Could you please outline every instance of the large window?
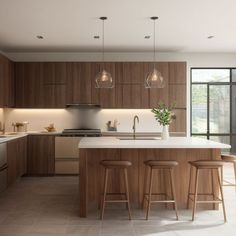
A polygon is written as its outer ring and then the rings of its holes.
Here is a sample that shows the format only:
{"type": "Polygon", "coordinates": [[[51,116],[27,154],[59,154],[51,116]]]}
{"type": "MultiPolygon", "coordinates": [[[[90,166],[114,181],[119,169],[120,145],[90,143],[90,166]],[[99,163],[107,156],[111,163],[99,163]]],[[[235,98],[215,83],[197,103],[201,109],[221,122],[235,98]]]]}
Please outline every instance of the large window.
{"type": "Polygon", "coordinates": [[[191,71],[191,132],[192,136],[197,136],[215,141],[217,141],[232,145],[231,152],[236,152],[236,69],[230,68],[192,68],[191,71]]]}

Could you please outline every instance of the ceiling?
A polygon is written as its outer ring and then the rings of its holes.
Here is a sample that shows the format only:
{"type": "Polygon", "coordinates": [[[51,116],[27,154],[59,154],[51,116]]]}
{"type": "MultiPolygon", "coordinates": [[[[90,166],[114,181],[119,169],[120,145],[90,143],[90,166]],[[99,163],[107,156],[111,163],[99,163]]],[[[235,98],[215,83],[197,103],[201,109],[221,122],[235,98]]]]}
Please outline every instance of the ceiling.
{"type": "Polygon", "coordinates": [[[94,35],[101,35],[102,26],[99,17],[107,15],[108,19],[105,23],[105,43],[106,51],[113,52],[142,52],[152,50],[152,38],[148,39],[144,39],[144,35],[153,35],[153,22],[148,18],[151,16],[159,16],[156,26],[156,41],[157,51],[163,52],[236,52],[236,13],[235,15],[236,4],[236,0],[132,0],[35,0],[0,0],[0,50],[7,52],[96,52],[101,50],[101,39],[93,39],[94,35]],[[37,39],[36,35],[43,35],[44,39],[37,39]],[[211,39],[206,38],[213,34],[215,37],[211,39]]]}

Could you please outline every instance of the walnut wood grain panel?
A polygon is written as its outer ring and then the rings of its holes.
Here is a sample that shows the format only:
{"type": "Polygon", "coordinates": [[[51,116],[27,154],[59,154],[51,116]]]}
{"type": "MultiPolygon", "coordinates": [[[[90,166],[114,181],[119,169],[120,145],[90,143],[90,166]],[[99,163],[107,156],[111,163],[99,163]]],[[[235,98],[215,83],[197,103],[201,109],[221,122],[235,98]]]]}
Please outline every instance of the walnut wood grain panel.
{"type": "Polygon", "coordinates": [[[176,104],[176,108],[186,108],[186,85],[184,84],[170,84],[169,87],[169,105],[173,104],[174,103],[176,104]]]}
{"type": "Polygon", "coordinates": [[[10,141],[7,142],[7,162],[8,166],[7,177],[7,182],[8,186],[14,183],[18,177],[20,177],[25,174],[26,174],[26,165],[27,151],[26,153],[27,147],[27,137],[23,137],[21,138],[20,138],[10,141]]]}
{"type": "MultiPolygon", "coordinates": [[[[165,85],[164,88],[155,88],[147,89],[149,93],[149,107],[152,108],[156,107],[160,102],[165,102],[163,103],[168,104],[168,97],[169,89],[168,82],[169,78],[168,67],[168,62],[159,62],[154,64],[157,69],[162,75],[165,81],[165,85]]],[[[153,70],[153,62],[147,62],[145,63],[144,64],[144,79],[146,78],[149,73],[153,70]]]]}
{"type": "Polygon", "coordinates": [[[117,84],[116,87],[116,108],[147,108],[149,107],[148,96],[148,90],[144,88],[144,86],[140,84],[117,84]]]}
{"type": "Polygon", "coordinates": [[[44,63],[40,63],[40,70],[42,78],[43,84],[66,84],[67,82],[67,67],[68,63],[64,62],[42,62],[44,63]]]}
{"type": "MultiPolygon", "coordinates": [[[[104,170],[100,165],[100,160],[128,160],[132,162],[132,166],[128,170],[128,180],[130,184],[130,199],[134,207],[142,203],[144,188],[144,183],[145,169],[144,160],[173,160],[178,161],[179,165],[175,169],[174,174],[174,178],[176,186],[176,192],[178,205],[180,209],[186,208],[189,176],[190,167],[188,163],[189,161],[200,160],[214,160],[220,158],[220,149],[80,149],[80,217],[86,217],[88,209],[97,209],[100,203],[103,184],[104,170]]],[[[154,192],[170,192],[170,184],[165,172],[156,172],[154,176],[155,181],[153,186],[154,192]]],[[[123,191],[123,180],[122,175],[116,172],[110,174],[109,191],[116,192],[123,191]]],[[[205,192],[211,191],[211,186],[210,173],[204,173],[200,179],[199,190],[205,192]]],[[[214,191],[218,196],[218,188],[214,185],[214,191]]],[[[208,209],[212,209],[212,204],[204,206],[208,209]]]]}
{"type": "Polygon", "coordinates": [[[171,123],[169,128],[171,132],[185,132],[186,134],[186,109],[176,109],[173,111],[175,114],[176,118],[172,120],[172,123],[171,123]]]}
{"type": "Polygon", "coordinates": [[[124,84],[129,83],[127,84],[134,83],[140,83],[144,84],[144,63],[142,62],[123,62],[122,64],[122,68],[120,68],[122,71],[122,76],[118,76],[117,81],[117,83],[121,83],[124,84]]]}
{"type": "Polygon", "coordinates": [[[43,108],[44,102],[43,91],[43,87],[40,74],[40,63],[34,62],[19,62],[21,63],[16,63],[15,68],[16,90],[16,107],[19,108],[43,108]]]}
{"type": "Polygon", "coordinates": [[[71,62],[73,63],[69,63],[68,68],[69,72],[68,73],[67,97],[69,97],[68,103],[91,103],[91,90],[93,85],[92,84],[92,63],[88,62],[71,62]]]}
{"type": "Polygon", "coordinates": [[[14,77],[14,63],[4,56],[0,54],[0,107],[13,107],[14,105],[15,88],[14,77]]]}
{"type": "Polygon", "coordinates": [[[95,79],[97,74],[104,69],[110,73],[115,83],[115,87],[116,86],[116,68],[115,64],[117,63],[109,62],[105,62],[103,68],[103,63],[92,63],[93,68],[92,69],[92,75],[91,79],[92,83],[92,103],[99,104],[103,108],[116,108],[116,90],[114,86],[114,88],[106,89],[108,88],[96,88],[95,85],[95,79]]]}
{"type": "Polygon", "coordinates": [[[32,135],[28,137],[27,163],[27,174],[30,175],[50,175],[54,174],[55,170],[55,136],[47,135],[32,135]]]}
{"type": "Polygon", "coordinates": [[[186,77],[187,69],[186,62],[169,62],[169,83],[172,84],[186,84],[186,77]]]}

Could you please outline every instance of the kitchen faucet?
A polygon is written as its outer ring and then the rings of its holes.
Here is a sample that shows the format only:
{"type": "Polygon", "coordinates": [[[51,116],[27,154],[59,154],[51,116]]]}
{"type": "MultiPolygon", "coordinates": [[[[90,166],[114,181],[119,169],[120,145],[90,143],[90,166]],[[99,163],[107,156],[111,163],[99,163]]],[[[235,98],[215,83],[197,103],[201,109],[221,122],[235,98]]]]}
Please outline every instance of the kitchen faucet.
{"type": "Polygon", "coordinates": [[[139,123],[139,117],[136,115],[135,114],[133,121],[133,139],[136,139],[136,118],[138,123],[139,123]]]}

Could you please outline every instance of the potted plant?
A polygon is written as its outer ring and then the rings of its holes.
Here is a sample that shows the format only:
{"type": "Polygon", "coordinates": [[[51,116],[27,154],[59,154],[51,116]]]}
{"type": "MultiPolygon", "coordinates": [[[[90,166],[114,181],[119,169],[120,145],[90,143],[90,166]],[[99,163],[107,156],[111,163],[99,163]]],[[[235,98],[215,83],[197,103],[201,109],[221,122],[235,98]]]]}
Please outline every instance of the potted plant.
{"type": "Polygon", "coordinates": [[[167,140],[169,137],[169,126],[172,121],[172,120],[176,118],[174,113],[173,110],[175,107],[175,103],[174,103],[170,106],[169,107],[167,106],[162,102],[161,101],[157,107],[158,108],[154,108],[150,111],[155,114],[155,118],[163,128],[161,137],[162,137],[163,140],[167,140]]]}

